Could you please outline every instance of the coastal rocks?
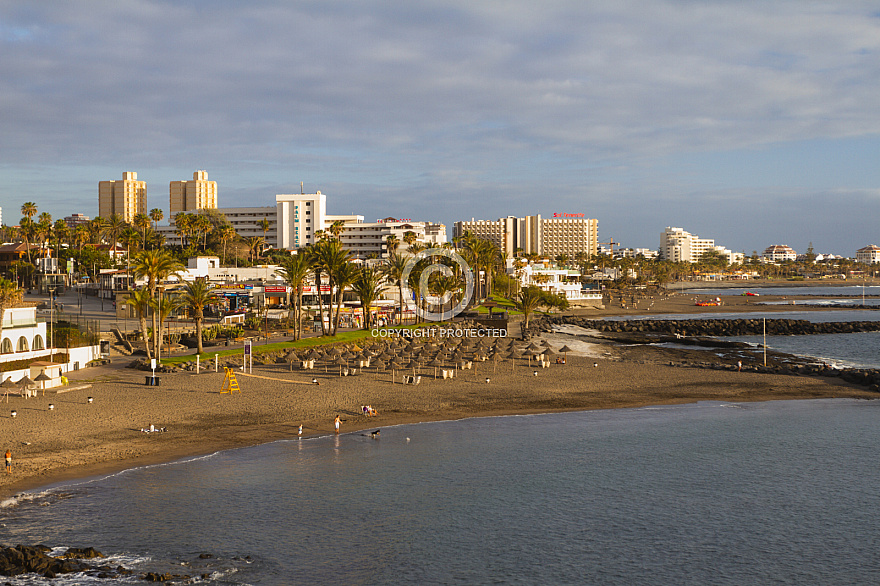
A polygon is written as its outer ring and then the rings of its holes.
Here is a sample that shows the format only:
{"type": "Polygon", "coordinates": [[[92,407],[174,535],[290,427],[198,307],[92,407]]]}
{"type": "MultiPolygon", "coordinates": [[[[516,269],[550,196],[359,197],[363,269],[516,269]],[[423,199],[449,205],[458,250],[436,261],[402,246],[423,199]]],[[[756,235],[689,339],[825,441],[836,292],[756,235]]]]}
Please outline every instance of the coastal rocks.
{"type": "Polygon", "coordinates": [[[9,576],[16,576],[31,573],[38,574],[48,578],[53,578],[60,574],[66,574],[76,572],[87,572],[94,569],[90,564],[79,560],[84,558],[89,559],[104,557],[100,552],[91,548],[80,549],[72,548],[61,556],[57,557],[46,555],[51,549],[43,545],[32,546],[18,545],[14,547],[0,547],[0,575],[9,576]]]}
{"type": "Polygon", "coordinates": [[[186,575],[164,573],[150,572],[142,576],[142,579],[149,582],[167,582],[175,580],[190,580],[192,576],[186,575]]]}

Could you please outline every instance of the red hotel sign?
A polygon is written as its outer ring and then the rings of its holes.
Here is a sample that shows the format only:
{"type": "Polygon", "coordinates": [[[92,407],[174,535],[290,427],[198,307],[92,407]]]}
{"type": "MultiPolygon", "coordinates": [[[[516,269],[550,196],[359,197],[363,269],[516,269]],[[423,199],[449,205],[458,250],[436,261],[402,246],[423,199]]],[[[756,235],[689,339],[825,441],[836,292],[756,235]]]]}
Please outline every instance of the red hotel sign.
{"type": "Polygon", "coordinates": [[[552,218],[584,218],[586,214],[582,213],[554,213],[552,218]]]}
{"type": "Polygon", "coordinates": [[[265,293],[286,293],[288,289],[284,286],[267,286],[263,288],[265,293]]]}

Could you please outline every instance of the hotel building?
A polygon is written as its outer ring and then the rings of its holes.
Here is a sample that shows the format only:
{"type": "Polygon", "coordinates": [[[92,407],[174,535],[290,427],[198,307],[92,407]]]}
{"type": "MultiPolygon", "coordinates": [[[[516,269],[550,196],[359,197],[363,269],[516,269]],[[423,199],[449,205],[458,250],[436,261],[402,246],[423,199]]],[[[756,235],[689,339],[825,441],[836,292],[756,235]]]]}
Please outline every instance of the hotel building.
{"type": "Polygon", "coordinates": [[[869,264],[880,263],[880,247],[872,244],[864,247],[856,251],[856,261],[865,264],[869,264]]]}
{"type": "Polygon", "coordinates": [[[169,217],[181,212],[187,212],[199,209],[217,209],[217,181],[209,181],[207,171],[200,170],[194,172],[192,181],[171,181],[169,189],[170,198],[169,217]]]}
{"type": "Polygon", "coordinates": [[[494,242],[507,258],[514,256],[519,248],[525,254],[537,254],[544,257],[554,257],[562,254],[571,257],[582,252],[590,256],[596,255],[598,251],[598,220],[579,217],[565,217],[543,218],[540,214],[521,218],[510,216],[495,221],[477,220],[455,222],[454,235],[460,239],[467,231],[476,237],[494,242]]]}
{"type": "Polygon", "coordinates": [[[702,239],[679,228],[669,227],[661,234],[659,254],[661,259],[676,262],[698,262],[705,253],[710,250],[717,251],[721,256],[726,257],[729,264],[741,263],[744,258],[743,253],[736,253],[722,246],[716,246],[713,239],[702,239]]]}
{"type": "Polygon", "coordinates": [[[795,250],[786,245],[771,245],[765,249],[762,256],[764,260],[774,262],[795,261],[797,258],[797,254],[795,250]]]}
{"type": "Polygon", "coordinates": [[[145,181],[137,181],[137,172],[124,172],[122,180],[101,181],[98,186],[99,196],[99,216],[103,218],[110,218],[113,214],[119,215],[125,222],[131,222],[138,213],[147,214],[147,189],[145,181]]]}

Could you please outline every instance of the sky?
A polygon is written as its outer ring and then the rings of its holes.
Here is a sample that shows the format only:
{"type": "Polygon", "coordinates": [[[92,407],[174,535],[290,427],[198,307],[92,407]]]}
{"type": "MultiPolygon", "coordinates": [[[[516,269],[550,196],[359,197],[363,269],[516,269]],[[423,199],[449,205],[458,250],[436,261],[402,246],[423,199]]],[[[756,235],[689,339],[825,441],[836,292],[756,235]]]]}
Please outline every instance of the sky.
{"type": "Polygon", "coordinates": [[[331,214],[361,213],[368,221],[389,217],[444,222],[451,238],[455,220],[577,212],[598,220],[600,241],[656,250],[664,227],[676,226],[747,255],[776,243],[852,256],[857,248],[880,241],[877,222],[880,209],[880,13],[876,1],[746,0],[579,0],[261,1],[0,1],[0,201],[3,223],[17,225],[22,202],[31,201],[57,219],[75,212],[97,216],[97,184],[134,170],[148,185],[148,208],[168,209],[168,184],[204,168],[218,184],[219,207],[274,205],[275,193],[323,192],[331,214]]]}

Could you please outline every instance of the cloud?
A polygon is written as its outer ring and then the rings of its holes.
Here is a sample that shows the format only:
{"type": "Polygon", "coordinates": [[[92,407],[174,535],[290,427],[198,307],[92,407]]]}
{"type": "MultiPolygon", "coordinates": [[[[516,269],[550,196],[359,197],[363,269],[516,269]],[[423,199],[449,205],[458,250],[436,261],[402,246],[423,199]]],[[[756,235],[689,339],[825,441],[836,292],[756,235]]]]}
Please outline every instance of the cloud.
{"type": "MultiPolygon", "coordinates": [[[[235,193],[302,180],[341,188],[337,195],[356,204],[365,193],[419,193],[427,203],[462,192],[461,218],[482,211],[475,202],[518,208],[543,188],[563,202],[610,198],[632,202],[636,212],[655,183],[666,180],[656,161],[695,154],[764,149],[788,142],[880,135],[880,112],[875,106],[880,87],[880,21],[871,2],[717,2],[625,0],[611,3],[498,1],[372,2],[186,2],[128,0],[109,3],[6,3],[0,6],[0,105],[5,117],[0,141],[0,181],[17,182],[33,164],[106,170],[87,186],[129,170],[169,172],[149,189],[160,198],[165,184],[203,167],[225,181],[220,190],[235,193]]],[[[706,188],[683,180],[668,183],[673,195],[706,188]]],[[[446,215],[450,207],[417,204],[426,216],[446,215]]],[[[260,203],[269,204],[274,193],[265,192],[260,203]]]]}

